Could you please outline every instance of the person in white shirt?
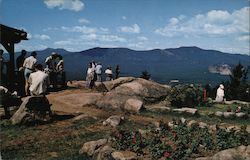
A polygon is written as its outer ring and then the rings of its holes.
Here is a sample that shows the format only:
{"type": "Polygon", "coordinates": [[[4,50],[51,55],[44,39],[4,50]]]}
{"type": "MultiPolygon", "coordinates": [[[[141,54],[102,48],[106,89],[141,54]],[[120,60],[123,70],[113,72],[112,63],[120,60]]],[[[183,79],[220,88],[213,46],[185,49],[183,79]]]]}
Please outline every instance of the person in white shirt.
{"type": "Polygon", "coordinates": [[[102,68],[102,66],[100,62],[98,63],[97,64],[97,65],[95,69],[95,72],[97,76],[97,81],[100,82],[101,82],[102,68]]]}
{"type": "Polygon", "coordinates": [[[27,95],[29,94],[28,90],[29,86],[28,81],[30,75],[34,70],[34,65],[35,65],[37,61],[36,56],[37,58],[37,54],[36,52],[32,52],[30,57],[26,58],[24,61],[23,65],[24,69],[25,85],[25,94],[27,95]]]}
{"type": "Polygon", "coordinates": [[[88,69],[87,69],[86,84],[87,87],[92,89],[94,85],[94,80],[95,72],[95,68],[93,68],[92,63],[89,63],[88,69]]]}
{"type": "Polygon", "coordinates": [[[57,80],[56,65],[56,59],[58,55],[57,53],[53,52],[52,52],[50,56],[46,58],[45,62],[46,64],[46,69],[49,73],[49,77],[50,83],[54,89],[57,88],[57,80]]]}
{"type": "Polygon", "coordinates": [[[29,80],[30,86],[29,90],[30,90],[31,95],[34,96],[44,95],[46,94],[48,83],[49,85],[48,78],[48,73],[47,75],[44,71],[43,73],[43,66],[40,64],[36,65],[35,68],[36,72],[30,74],[29,80]]]}
{"type": "Polygon", "coordinates": [[[112,69],[109,65],[105,71],[106,77],[106,81],[110,81],[113,80],[113,76],[112,69]]]}
{"type": "Polygon", "coordinates": [[[224,87],[221,83],[219,87],[217,90],[216,97],[215,101],[218,102],[223,102],[224,100],[224,87]]]}

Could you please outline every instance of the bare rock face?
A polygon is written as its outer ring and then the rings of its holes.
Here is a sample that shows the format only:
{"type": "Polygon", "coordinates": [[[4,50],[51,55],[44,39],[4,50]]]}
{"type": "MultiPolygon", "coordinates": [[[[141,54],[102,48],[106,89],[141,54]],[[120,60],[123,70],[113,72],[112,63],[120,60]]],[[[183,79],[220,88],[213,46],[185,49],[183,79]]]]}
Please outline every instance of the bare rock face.
{"type": "Polygon", "coordinates": [[[125,104],[124,109],[128,111],[139,113],[139,112],[143,106],[143,102],[140,100],[131,98],[127,100],[125,104]]]}
{"type": "Polygon", "coordinates": [[[118,126],[120,124],[121,120],[124,120],[124,117],[116,115],[114,116],[112,116],[108,118],[108,119],[103,122],[103,125],[110,125],[114,127],[118,126]]]}
{"type": "MultiPolygon", "coordinates": [[[[141,107],[139,101],[143,103],[141,104],[150,103],[155,103],[160,101],[165,100],[166,96],[168,96],[170,92],[170,87],[166,86],[150,81],[139,78],[136,79],[132,77],[123,77],[125,78],[120,78],[116,80],[108,82],[104,82],[104,84],[109,91],[98,101],[96,105],[101,108],[109,108],[120,109],[129,108],[129,103],[128,99],[135,99],[139,100],[137,104],[139,108],[141,107]]],[[[138,109],[134,110],[137,112],[138,109]]]]}
{"type": "Polygon", "coordinates": [[[85,88],[86,86],[86,82],[84,81],[68,81],[67,84],[68,87],[75,88],[85,88]]]}
{"type": "Polygon", "coordinates": [[[42,118],[43,120],[46,118],[46,114],[50,115],[51,114],[50,105],[48,99],[44,96],[29,96],[31,97],[26,97],[21,105],[14,115],[11,118],[12,125],[13,124],[17,124],[25,122],[27,120],[32,120],[36,117],[42,118]]]}
{"type": "Polygon", "coordinates": [[[110,91],[120,85],[126,83],[134,81],[136,78],[132,77],[121,77],[112,81],[107,81],[103,82],[104,86],[106,87],[107,91],[110,91]]]}
{"type": "Polygon", "coordinates": [[[133,160],[137,159],[137,157],[136,153],[129,151],[116,151],[111,154],[114,159],[117,160],[133,160]]]}
{"type": "Polygon", "coordinates": [[[209,157],[204,157],[196,158],[196,160],[233,160],[237,158],[235,157],[240,157],[240,159],[244,159],[248,160],[250,156],[250,146],[240,146],[236,148],[227,149],[219,152],[214,155],[215,156],[209,157]]]}
{"type": "Polygon", "coordinates": [[[98,148],[102,146],[107,143],[107,139],[100,139],[96,141],[92,141],[84,143],[84,144],[80,150],[79,149],[79,154],[87,153],[89,156],[92,156],[98,148]]]}
{"type": "Polygon", "coordinates": [[[159,84],[155,82],[150,81],[143,79],[139,78],[129,83],[126,83],[119,86],[115,88],[115,92],[118,94],[123,94],[131,96],[142,97],[145,102],[151,102],[151,103],[160,101],[161,100],[167,96],[170,92],[170,88],[164,85],[159,84]]]}

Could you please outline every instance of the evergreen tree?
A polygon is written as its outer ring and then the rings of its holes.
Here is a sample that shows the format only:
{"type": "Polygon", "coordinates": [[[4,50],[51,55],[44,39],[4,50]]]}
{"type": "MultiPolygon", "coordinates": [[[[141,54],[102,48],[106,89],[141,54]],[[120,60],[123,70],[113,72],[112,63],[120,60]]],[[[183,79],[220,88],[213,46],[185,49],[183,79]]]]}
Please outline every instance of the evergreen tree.
{"type": "Polygon", "coordinates": [[[249,93],[247,93],[247,88],[249,88],[249,84],[247,82],[247,76],[248,70],[245,68],[239,63],[239,64],[234,67],[236,68],[233,68],[232,73],[231,73],[229,82],[227,83],[228,85],[228,89],[226,94],[228,99],[235,99],[249,101],[249,99],[246,99],[249,97],[249,93]]]}
{"type": "Polygon", "coordinates": [[[144,70],[146,71],[142,71],[142,75],[139,77],[147,80],[149,80],[151,76],[152,75],[147,72],[149,71],[144,70]]]}

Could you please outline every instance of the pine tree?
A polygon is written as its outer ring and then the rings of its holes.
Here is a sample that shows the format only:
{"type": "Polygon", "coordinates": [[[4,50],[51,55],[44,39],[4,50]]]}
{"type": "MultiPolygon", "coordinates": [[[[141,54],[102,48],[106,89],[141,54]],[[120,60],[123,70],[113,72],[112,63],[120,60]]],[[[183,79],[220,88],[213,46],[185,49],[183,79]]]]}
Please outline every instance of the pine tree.
{"type": "Polygon", "coordinates": [[[246,69],[239,63],[239,64],[234,67],[236,68],[233,68],[232,73],[231,73],[228,85],[228,93],[227,98],[230,99],[247,100],[246,98],[250,95],[245,95],[250,93],[248,93],[246,91],[249,86],[249,84],[247,84],[247,76],[248,70],[246,69]]]}

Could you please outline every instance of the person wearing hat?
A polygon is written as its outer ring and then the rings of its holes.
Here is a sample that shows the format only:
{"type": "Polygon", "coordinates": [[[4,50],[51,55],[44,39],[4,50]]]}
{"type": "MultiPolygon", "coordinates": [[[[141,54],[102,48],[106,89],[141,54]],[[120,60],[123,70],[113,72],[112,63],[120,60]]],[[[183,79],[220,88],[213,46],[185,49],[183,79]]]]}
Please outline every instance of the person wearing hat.
{"type": "Polygon", "coordinates": [[[109,65],[105,71],[106,77],[106,81],[109,81],[113,80],[113,75],[111,65],[110,67],[109,65]]]}
{"type": "Polygon", "coordinates": [[[215,101],[218,102],[224,102],[224,88],[223,84],[220,84],[218,89],[217,90],[216,97],[215,101]]]}
{"type": "Polygon", "coordinates": [[[57,81],[56,66],[56,60],[57,56],[58,56],[56,52],[52,52],[50,56],[46,58],[45,62],[46,66],[46,71],[50,72],[49,73],[49,77],[50,83],[54,89],[57,87],[57,81]]]}

